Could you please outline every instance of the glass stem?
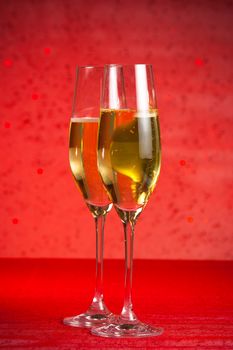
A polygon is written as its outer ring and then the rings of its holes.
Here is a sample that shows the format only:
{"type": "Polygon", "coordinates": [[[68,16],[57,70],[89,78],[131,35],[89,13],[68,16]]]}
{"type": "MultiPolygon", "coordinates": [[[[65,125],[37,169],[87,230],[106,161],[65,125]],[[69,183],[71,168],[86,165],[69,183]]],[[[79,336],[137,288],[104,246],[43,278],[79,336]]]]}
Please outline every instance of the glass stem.
{"type": "Polygon", "coordinates": [[[134,222],[127,220],[127,221],[123,223],[124,229],[125,251],[125,286],[124,305],[121,313],[121,317],[126,321],[131,322],[138,320],[137,319],[133,311],[132,298],[132,281],[133,259],[134,237],[134,222]]]}
{"type": "Polygon", "coordinates": [[[103,296],[103,263],[104,241],[104,230],[106,214],[102,215],[98,215],[95,219],[96,233],[96,281],[95,292],[92,305],[93,304],[102,311],[104,309],[103,296]]]}

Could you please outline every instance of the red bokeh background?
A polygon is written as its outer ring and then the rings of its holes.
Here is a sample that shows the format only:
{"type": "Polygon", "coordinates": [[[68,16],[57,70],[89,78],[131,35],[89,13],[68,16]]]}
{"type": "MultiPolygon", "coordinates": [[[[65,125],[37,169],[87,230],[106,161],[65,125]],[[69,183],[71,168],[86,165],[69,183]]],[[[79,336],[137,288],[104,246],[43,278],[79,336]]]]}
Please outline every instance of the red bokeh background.
{"type": "MultiPolygon", "coordinates": [[[[68,128],[71,109],[76,64],[131,63],[153,63],[155,71],[157,93],[160,115],[163,152],[161,175],[157,187],[137,225],[135,254],[136,258],[185,259],[233,259],[232,199],[233,195],[232,177],[233,153],[232,103],[233,81],[232,61],[233,51],[232,1],[179,1],[87,0],[23,0],[0,1],[0,88],[0,148],[1,160],[0,257],[94,257],[94,223],[72,179],[68,161],[68,128]]],[[[123,234],[119,217],[112,211],[107,219],[105,257],[123,258],[123,234]]]]}

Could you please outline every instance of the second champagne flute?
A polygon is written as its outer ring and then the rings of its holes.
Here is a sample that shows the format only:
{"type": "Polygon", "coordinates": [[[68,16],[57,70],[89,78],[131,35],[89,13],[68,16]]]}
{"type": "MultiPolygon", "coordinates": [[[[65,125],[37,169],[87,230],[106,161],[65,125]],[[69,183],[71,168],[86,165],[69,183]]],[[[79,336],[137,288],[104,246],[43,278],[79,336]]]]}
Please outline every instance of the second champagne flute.
{"type": "Polygon", "coordinates": [[[120,317],[112,317],[108,325],[93,328],[91,333],[105,337],[141,337],[156,336],[162,333],[161,328],[151,326],[140,321],[134,313],[131,294],[132,280],[133,254],[134,230],[137,219],[147,203],[155,187],[160,171],[161,152],[159,122],[156,100],[152,65],[138,64],[129,66],[115,65],[106,66],[103,86],[98,143],[98,168],[105,187],[123,224],[125,241],[125,290],[124,303],[120,317]]]}
{"type": "Polygon", "coordinates": [[[70,123],[69,144],[69,158],[71,170],[75,181],[85,201],[95,220],[96,232],[96,284],[94,296],[91,304],[85,313],[63,319],[64,324],[79,327],[89,327],[104,324],[111,314],[105,305],[103,297],[103,259],[104,237],[104,228],[106,215],[112,207],[111,203],[104,188],[97,170],[97,140],[98,126],[100,114],[100,90],[102,82],[103,68],[94,66],[77,67],[72,116],[70,123]]]}

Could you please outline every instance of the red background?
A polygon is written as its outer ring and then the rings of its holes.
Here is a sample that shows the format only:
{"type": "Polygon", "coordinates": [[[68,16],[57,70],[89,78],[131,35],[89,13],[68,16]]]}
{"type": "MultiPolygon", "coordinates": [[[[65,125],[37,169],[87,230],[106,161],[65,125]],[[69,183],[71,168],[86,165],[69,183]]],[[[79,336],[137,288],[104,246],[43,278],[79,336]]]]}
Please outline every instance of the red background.
{"type": "MultiPolygon", "coordinates": [[[[232,200],[232,150],[233,146],[232,131],[232,64],[233,50],[232,1],[143,1],[63,0],[23,1],[9,0],[0,2],[0,87],[0,152],[1,156],[0,177],[0,223],[0,256],[9,257],[94,257],[94,226],[91,216],[73,182],[68,163],[68,129],[74,83],[74,73],[76,64],[129,63],[154,63],[158,102],[160,113],[163,153],[161,174],[157,187],[137,225],[135,254],[136,258],[193,259],[233,259],[232,200]]],[[[120,220],[112,210],[107,220],[105,257],[123,257],[123,235],[120,220]]]]}

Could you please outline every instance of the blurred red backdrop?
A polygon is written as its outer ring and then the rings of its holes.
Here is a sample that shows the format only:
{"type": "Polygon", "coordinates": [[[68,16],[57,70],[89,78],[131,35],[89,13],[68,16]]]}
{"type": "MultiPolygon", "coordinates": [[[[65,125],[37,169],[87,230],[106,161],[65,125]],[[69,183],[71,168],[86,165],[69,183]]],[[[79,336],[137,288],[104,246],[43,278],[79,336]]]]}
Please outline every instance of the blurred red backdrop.
{"type": "MultiPolygon", "coordinates": [[[[232,200],[233,131],[232,124],[232,97],[233,87],[232,62],[233,50],[232,1],[184,1],[82,0],[27,0],[21,1],[9,0],[0,2],[0,26],[1,30],[0,53],[0,64],[1,87],[0,102],[1,208],[0,256],[9,257],[94,257],[94,227],[93,220],[73,182],[68,163],[68,129],[74,83],[75,66],[79,64],[128,63],[154,63],[163,149],[162,170],[158,185],[137,225],[135,256],[139,258],[194,259],[233,259],[232,200]]],[[[107,220],[105,257],[123,257],[123,236],[121,222],[112,210],[107,220]]]]}

